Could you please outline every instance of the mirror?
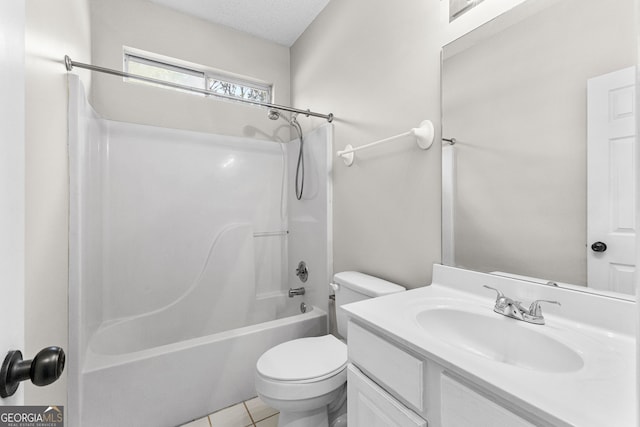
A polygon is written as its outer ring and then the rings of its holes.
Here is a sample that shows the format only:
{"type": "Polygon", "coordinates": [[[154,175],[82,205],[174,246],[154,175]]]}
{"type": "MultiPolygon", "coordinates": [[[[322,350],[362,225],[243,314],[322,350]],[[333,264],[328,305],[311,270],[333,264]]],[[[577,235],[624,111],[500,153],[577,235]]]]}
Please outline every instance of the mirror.
{"type": "Polygon", "coordinates": [[[632,295],[635,252],[635,85],[636,37],[634,0],[529,0],[443,47],[442,82],[443,139],[456,139],[453,146],[443,140],[443,264],[452,266],[575,287],[632,295]]]}

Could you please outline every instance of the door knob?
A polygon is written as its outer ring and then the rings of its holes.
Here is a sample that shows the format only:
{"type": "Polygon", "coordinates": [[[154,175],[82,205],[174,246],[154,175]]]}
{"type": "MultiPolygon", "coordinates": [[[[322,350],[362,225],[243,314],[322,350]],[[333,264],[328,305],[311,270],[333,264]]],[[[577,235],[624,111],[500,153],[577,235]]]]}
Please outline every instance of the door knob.
{"type": "Polygon", "coordinates": [[[605,252],[607,249],[607,245],[603,242],[597,241],[599,242],[596,242],[591,245],[591,249],[595,252],[605,252]]]}
{"type": "Polygon", "coordinates": [[[17,350],[9,351],[0,369],[0,397],[5,398],[13,395],[16,391],[20,382],[29,379],[34,385],[43,386],[53,383],[60,377],[64,369],[65,363],[65,354],[62,348],[53,346],[42,349],[32,360],[23,360],[22,353],[17,350]]]}

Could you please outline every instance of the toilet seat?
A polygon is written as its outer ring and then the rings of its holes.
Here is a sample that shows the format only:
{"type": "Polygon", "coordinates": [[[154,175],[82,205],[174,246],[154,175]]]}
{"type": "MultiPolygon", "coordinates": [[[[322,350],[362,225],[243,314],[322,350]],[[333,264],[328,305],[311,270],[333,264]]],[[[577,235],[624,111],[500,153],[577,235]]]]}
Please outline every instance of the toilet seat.
{"type": "Polygon", "coordinates": [[[258,361],[256,367],[256,389],[259,394],[280,400],[292,400],[307,399],[325,395],[334,391],[340,387],[346,382],[347,348],[345,344],[331,335],[318,337],[302,338],[286,342],[274,347],[263,354],[258,361]]]}
{"type": "MultiPolygon", "coordinates": [[[[282,427],[321,426],[326,427],[331,424],[344,425],[346,412],[347,384],[347,345],[330,334],[319,337],[297,339],[279,345],[265,352],[257,362],[255,372],[255,389],[259,397],[268,405],[280,411],[278,425],[282,427]]],[[[402,286],[356,272],[343,272],[334,275],[335,284],[330,284],[335,292],[335,306],[337,310],[337,321],[338,331],[346,340],[348,317],[340,309],[343,305],[405,290],[402,286]]]]}
{"type": "Polygon", "coordinates": [[[256,366],[258,373],[264,377],[274,380],[292,382],[310,382],[330,376],[344,369],[347,363],[347,348],[345,344],[332,335],[324,335],[326,336],[302,338],[280,344],[272,348],[263,354],[258,361],[256,366]]]}

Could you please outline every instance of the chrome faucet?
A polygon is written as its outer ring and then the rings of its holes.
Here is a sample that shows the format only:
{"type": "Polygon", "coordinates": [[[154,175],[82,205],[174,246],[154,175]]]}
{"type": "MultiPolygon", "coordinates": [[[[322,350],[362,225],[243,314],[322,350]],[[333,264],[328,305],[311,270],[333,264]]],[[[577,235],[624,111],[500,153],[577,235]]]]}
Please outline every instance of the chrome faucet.
{"type": "Polygon", "coordinates": [[[512,318],[530,323],[542,325],[546,323],[545,322],[540,305],[542,302],[561,305],[558,301],[544,300],[537,300],[533,301],[528,309],[522,306],[520,301],[516,301],[506,296],[499,290],[490,286],[484,285],[484,287],[493,290],[497,292],[497,296],[494,307],[494,312],[512,318]]]}
{"type": "Polygon", "coordinates": [[[288,296],[291,298],[292,298],[297,295],[304,295],[305,293],[305,289],[304,287],[300,287],[298,288],[290,288],[288,292],[288,296]]]}

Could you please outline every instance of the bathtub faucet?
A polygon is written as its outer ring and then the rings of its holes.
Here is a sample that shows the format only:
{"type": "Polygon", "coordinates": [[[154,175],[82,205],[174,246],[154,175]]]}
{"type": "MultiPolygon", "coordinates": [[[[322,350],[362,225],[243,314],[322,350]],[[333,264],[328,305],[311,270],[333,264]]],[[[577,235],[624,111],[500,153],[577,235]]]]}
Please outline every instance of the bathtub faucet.
{"type": "Polygon", "coordinates": [[[304,287],[301,287],[297,288],[290,288],[288,292],[289,297],[292,298],[297,295],[304,295],[305,293],[305,289],[304,287]]]}

